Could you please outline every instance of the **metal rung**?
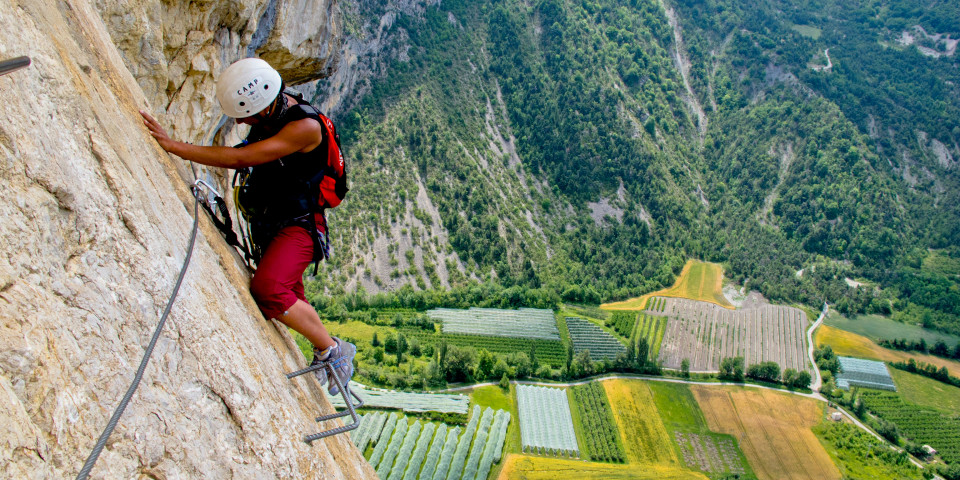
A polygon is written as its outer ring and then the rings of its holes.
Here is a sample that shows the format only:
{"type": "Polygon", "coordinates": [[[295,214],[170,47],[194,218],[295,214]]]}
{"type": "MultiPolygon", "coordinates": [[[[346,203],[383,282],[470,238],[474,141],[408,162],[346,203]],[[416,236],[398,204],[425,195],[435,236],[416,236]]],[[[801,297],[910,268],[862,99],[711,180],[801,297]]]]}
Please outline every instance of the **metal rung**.
{"type": "Polygon", "coordinates": [[[314,434],[308,435],[303,438],[306,443],[310,443],[318,439],[327,437],[353,430],[359,427],[360,420],[356,413],[356,409],[361,407],[364,403],[362,399],[354,392],[343,386],[331,362],[319,362],[303,369],[289,373],[285,376],[289,379],[324,368],[328,370],[328,377],[336,386],[342,397],[346,406],[346,411],[323,415],[316,418],[317,422],[331,420],[349,415],[352,419],[353,423],[314,434]],[[354,404],[348,396],[348,392],[350,396],[356,399],[358,403],[354,404]]]}

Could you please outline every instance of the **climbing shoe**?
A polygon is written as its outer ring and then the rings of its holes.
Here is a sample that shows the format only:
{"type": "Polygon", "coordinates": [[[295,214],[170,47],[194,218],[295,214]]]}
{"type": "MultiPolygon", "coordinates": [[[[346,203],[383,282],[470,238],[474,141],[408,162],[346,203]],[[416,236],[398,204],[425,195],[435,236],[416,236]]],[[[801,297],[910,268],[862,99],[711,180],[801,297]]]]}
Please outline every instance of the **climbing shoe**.
{"type": "MultiPolygon", "coordinates": [[[[331,363],[342,384],[346,387],[352,376],[354,369],[353,362],[356,352],[356,348],[354,344],[343,341],[334,336],[335,345],[323,351],[314,348],[314,358],[310,366],[312,366],[324,361],[331,363]]],[[[327,368],[322,368],[314,371],[315,374],[321,386],[327,385],[328,377],[329,373],[327,368]]],[[[339,394],[339,390],[334,382],[330,381],[329,391],[331,395],[335,395],[339,394]]]]}
{"type": "MultiPolygon", "coordinates": [[[[321,358],[325,359],[329,358],[330,354],[336,347],[336,345],[334,346],[322,351],[316,348],[313,349],[314,356],[310,366],[314,366],[318,364],[322,361],[321,358]]],[[[327,380],[328,373],[326,368],[321,368],[313,371],[316,377],[321,386],[323,386],[327,383],[328,379],[327,380]]]]}
{"type": "MultiPolygon", "coordinates": [[[[343,341],[336,337],[333,338],[336,344],[327,361],[332,364],[339,380],[346,390],[348,387],[348,383],[352,377],[354,370],[353,361],[356,354],[356,348],[354,344],[343,341]]],[[[332,380],[328,391],[331,395],[335,395],[339,394],[339,390],[332,380]]]]}

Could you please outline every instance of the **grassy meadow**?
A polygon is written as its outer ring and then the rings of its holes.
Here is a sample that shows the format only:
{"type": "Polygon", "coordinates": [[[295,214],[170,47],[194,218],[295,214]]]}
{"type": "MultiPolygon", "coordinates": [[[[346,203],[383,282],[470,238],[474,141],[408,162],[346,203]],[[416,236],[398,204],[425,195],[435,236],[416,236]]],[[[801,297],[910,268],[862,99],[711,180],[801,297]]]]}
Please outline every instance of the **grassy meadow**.
{"type": "Polygon", "coordinates": [[[888,340],[905,339],[915,342],[923,339],[931,346],[938,341],[943,341],[951,348],[960,342],[960,337],[924,328],[918,325],[909,324],[896,321],[888,317],[876,315],[862,315],[852,318],[846,317],[832,310],[824,322],[827,325],[864,336],[876,341],[884,339],[888,340]]]}
{"type": "Polygon", "coordinates": [[[905,401],[924,407],[933,408],[949,415],[953,415],[960,411],[960,388],[919,375],[893,368],[888,367],[899,393],[905,401]]]}
{"type": "Polygon", "coordinates": [[[725,297],[722,292],[723,271],[719,264],[689,260],[686,264],[672,287],[620,302],[614,302],[601,305],[602,310],[642,310],[646,308],[648,299],[656,296],[685,298],[714,303],[723,307],[732,309],[734,308],[725,297]]]}

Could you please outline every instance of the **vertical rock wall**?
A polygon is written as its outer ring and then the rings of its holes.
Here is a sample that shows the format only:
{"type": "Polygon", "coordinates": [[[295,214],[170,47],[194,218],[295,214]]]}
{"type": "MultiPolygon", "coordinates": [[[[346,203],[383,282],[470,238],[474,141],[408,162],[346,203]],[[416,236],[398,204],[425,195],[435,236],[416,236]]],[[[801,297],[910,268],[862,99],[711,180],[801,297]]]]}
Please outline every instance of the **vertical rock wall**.
{"type": "MultiPolygon", "coordinates": [[[[0,181],[4,187],[0,202],[0,404],[0,478],[70,478],[76,475],[129,384],[180,271],[193,221],[193,201],[187,186],[193,178],[187,163],[166,155],[141,126],[138,108],[154,111],[178,138],[197,142],[220,121],[212,95],[215,75],[233,60],[245,55],[258,30],[263,39],[258,54],[282,63],[283,73],[322,76],[340,33],[335,8],[325,1],[0,0],[1,59],[28,54],[34,62],[29,68],[0,77],[0,181]],[[287,4],[313,16],[291,29],[287,4]],[[276,8],[270,29],[257,27],[268,8],[276,8]]],[[[285,329],[263,319],[247,293],[247,274],[205,217],[184,284],[143,380],[94,469],[92,478],[374,478],[374,473],[345,435],[305,445],[302,436],[334,425],[317,425],[312,417],[332,409],[312,379],[285,380],[283,373],[303,366],[302,358],[285,329]]]]}

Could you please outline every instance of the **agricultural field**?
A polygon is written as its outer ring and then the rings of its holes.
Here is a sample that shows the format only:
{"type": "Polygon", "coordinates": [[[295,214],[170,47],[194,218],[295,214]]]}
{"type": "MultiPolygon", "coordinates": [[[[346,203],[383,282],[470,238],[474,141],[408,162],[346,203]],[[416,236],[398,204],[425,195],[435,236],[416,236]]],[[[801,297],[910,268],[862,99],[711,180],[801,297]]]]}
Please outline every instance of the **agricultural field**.
{"type": "Polygon", "coordinates": [[[458,334],[481,335],[560,341],[561,337],[552,311],[543,309],[523,308],[516,310],[484,308],[472,308],[464,310],[440,308],[427,311],[427,316],[441,323],[443,334],[458,334]]]}
{"type": "Polygon", "coordinates": [[[507,411],[488,409],[481,410],[480,406],[474,408],[470,420],[461,433],[460,427],[449,428],[446,424],[416,421],[410,422],[406,417],[390,414],[379,433],[373,421],[371,429],[358,434],[357,444],[365,439],[376,444],[367,457],[380,479],[416,480],[421,479],[439,480],[466,479],[486,479],[493,465],[501,460],[506,431],[511,417],[507,411]]]}
{"type": "Polygon", "coordinates": [[[561,341],[546,340],[464,334],[434,333],[420,329],[410,328],[404,328],[400,330],[408,339],[415,339],[423,345],[437,346],[442,342],[459,347],[471,347],[477,349],[484,349],[492,353],[508,354],[518,352],[530,353],[531,347],[535,348],[536,357],[542,363],[547,363],[557,368],[565,364],[566,356],[566,349],[561,341]]]}
{"type": "Polygon", "coordinates": [[[708,480],[705,475],[669,465],[641,464],[626,464],[593,463],[574,460],[511,454],[506,458],[498,480],[555,480],[568,478],[590,480],[708,480]]]}
{"type": "Polygon", "coordinates": [[[944,341],[951,349],[960,341],[960,337],[924,328],[919,325],[909,324],[896,321],[888,317],[876,315],[861,315],[854,318],[848,318],[837,312],[831,311],[825,320],[824,324],[866,337],[874,341],[887,340],[906,339],[914,342],[924,339],[931,347],[938,341],[944,341]]]}
{"type": "Polygon", "coordinates": [[[960,413],[960,388],[916,374],[890,367],[890,371],[899,392],[905,401],[923,407],[933,408],[948,414],[955,414],[960,413]]]}
{"type": "Polygon", "coordinates": [[[690,360],[690,370],[703,372],[718,371],[722,358],[743,356],[746,365],[768,361],[774,361],[783,369],[791,368],[799,371],[807,369],[805,330],[808,322],[803,311],[795,308],[769,305],[757,308],[738,310],[728,310],[709,303],[673,298],[665,298],[661,310],[646,310],[649,315],[660,315],[669,317],[659,355],[664,368],[679,369],[684,358],[690,360]]]}
{"type": "MultiPolygon", "coordinates": [[[[517,385],[512,385],[506,390],[496,385],[487,386],[475,387],[469,393],[472,404],[484,408],[488,407],[497,410],[502,410],[509,413],[513,419],[519,418],[514,391],[517,385]]],[[[511,421],[508,426],[504,443],[503,454],[521,451],[520,430],[518,421],[511,421]]],[[[490,478],[496,478],[505,463],[501,462],[494,465],[490,478]]]]}
{"type": "Polygon", "coordinates": [[[941,367],[946,367],[951,375],[960,377],[960,362],[945,359],[932,355],[892,350],[879,346],[867,337],[826,325],[821,325],[815,333],[815,342],[817,346],[830,345],[834,352],[838,355],[878,360],[888,362],[907,362],[911,358],[919,362],[929,363],[941,367]]]}
{"type": "Polygon", "coordinates": [[[762,389],[694,385],[689,388],[699,404],[710,430],[729,434],[739,440],[739,444],[758,479],[841,479],[841,474],[811,429],[823,419],[823,404],[813,399],[762,389]]]}
{"type": "MultiPolygon", "coordinates": [[[[356,382],[350,382],[350,390],[358,394],[363,400],[366,407],[375,408],[396,409],[411,413],[424,412],[436,412],[464,414],[468,413],[469,397],[461,394],[445,394],[404,392],[368,387],[356,382]]],[[[341,395],[334,395],[329,397],[331,404],[339,408],[345,408],[343,399],[341,395]]]]}
{"type": "Polygon", "coordinates": [[[712,475],[737,475],[749,477],[753,473],[733,436],[710,431],[702,412],[687,385],[652,381],[648,385],[653,394],[653,398],[668,433],[674,441],[681,459],[687,467],[712,475]]]}
{"type": "Polygon", "coordinates": [[[632,338],[639,316],[636,312],[630,311],[615,311],[607,320],[607,326],[611,327],[622,337],[628,340],[632,338]]]}
{"type": "Polygon", "coordinates": [[[812,429],[840,471],[844,479],[855,480],[919,480],[923,478],[921,470],[892,450],[886,442],[881,441],[850,423],[825,421],[812,429]]]}
{"type": "Polygon", "coordinates": [[[660,464],[681,468],[681,462],[673,446],[673,442],[664,425],[653,399],[653,395],[647,383],[637,380],[616,379],[601,382],[604,388],[616,421],[629,463],[660,464]]]}
{"type": "Polygon", "coordinates": [[[565,389],[522,385],[517,385],[516,390],[523,451],[550,455],[579,456],[579,451],[569,403],[565,389]]]}
{"type": "Polygon", "coordinates": [[[591,360],[600,361],[604,359],[613,360],[619,354],[626,351],[626,347],[615,337],[599,326],[587,320],[577,317],[565,317],[567,327],[575,353],[589,351],[591,360]]]}
{"type": "Polygon", "coordinates": [[[686,264],[672,287],[620,302],[616,302],[600,305],[604,310],[641,310],[648,308],[647,303],[651,297],[666,297],[685,298],[713,303],[725,308],[734,309],[722,292],[722,282],[723,274],[721,265],[690,260],[686,264]]]}
{"type": "Polygon", "coordinates": [[[572,387],[573,396],[577,407],[579,421],[585,444],[583,449],[591,461],[604,462],[623,463],[625,459],[618,430],[604,390],[599,382],[591,382],[584,385],[572,387]]]}
{"type": "Polygon", "coordinates": [[[649,359],[654,360],[658,358],[666,331],[668,321],[667,317],[648,315],[645,313],[640,313],[635,333],[637,339],[645,338],[649,347],[649,359]]]}
{"type": "Polygon", "coordinates": [[[860,393],[862,401],[870,411],[882,418],[895,424],[899,432],[908,438],[919,444],[928,444],[938,451],[940,456],[948,463],[960,463],[960,416],[956,413],[949,415],[936,410],[921,407],[905,401],[899,394],[866,389],[862,389],[860,393]]]}

